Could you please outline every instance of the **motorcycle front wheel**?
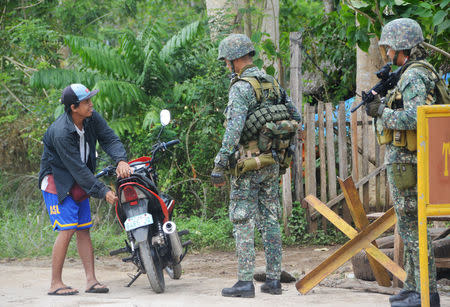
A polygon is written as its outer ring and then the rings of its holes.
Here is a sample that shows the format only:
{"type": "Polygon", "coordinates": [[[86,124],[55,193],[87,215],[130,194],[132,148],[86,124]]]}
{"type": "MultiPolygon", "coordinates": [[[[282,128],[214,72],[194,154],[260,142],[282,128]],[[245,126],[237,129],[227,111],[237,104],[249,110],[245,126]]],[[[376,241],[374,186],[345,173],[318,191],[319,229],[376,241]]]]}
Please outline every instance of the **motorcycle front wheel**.
{"type": "Polygon", "coordinates": [[[180,278],[182,274],[182,268],[180,263],[175,265],[170,265],[165,268],[165,269],[167,273],[171,279],[180,279],[180,278]]]}
{"type": "Polygon", "coordinates": [[[150,247],[148,241],[144,241],[139,243],[139,249],[140,259],[143,266],[145,270],[150,284],[152,289],[157,293],[162,293],[165,289],[165,285],[163,272],[160,263],[154,248],[150,247]]]}

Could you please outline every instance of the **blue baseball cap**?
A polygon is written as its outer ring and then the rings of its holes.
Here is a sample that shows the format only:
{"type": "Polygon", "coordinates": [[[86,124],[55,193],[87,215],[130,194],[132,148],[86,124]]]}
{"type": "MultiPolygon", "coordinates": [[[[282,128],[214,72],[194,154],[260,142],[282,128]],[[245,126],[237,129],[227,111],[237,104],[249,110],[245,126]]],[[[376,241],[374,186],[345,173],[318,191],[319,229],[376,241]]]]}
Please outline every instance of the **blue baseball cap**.
{"type": "Polygon", "coordinates": [[[84,100],[88,99],[92,97],[97,94],[99,90],[98,89],[91,91],[85,86],[81,84],[71,84],[64,89],[61,98],[61,103],[67,106],[69,106],[73,104],[77,104],[84,100]]]}

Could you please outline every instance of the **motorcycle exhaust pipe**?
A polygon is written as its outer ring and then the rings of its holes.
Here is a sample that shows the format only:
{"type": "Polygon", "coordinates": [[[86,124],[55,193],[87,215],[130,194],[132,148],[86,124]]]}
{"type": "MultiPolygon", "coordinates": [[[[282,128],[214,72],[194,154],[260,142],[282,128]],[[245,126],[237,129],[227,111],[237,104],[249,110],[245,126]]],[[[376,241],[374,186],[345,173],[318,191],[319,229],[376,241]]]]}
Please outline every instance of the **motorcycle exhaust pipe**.
{"type": "Polygon", "coordinates": [[[173,260],[177,263],[179,263],[183,254],[183,250],[181,242],[178,233],[176,229],[176,225],[173,221],[169,221],[163,224],[163,230],[165,234],[169,237],[171,245],[172,254],[173,260]]]}

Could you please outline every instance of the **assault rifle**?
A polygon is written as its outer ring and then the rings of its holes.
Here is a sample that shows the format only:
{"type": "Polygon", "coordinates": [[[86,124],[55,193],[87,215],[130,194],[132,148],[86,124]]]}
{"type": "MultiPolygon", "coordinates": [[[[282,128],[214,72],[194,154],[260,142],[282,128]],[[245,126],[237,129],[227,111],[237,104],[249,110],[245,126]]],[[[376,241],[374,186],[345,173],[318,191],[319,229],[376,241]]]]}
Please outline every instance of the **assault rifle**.
{"type": "Polygon", "coordinates": [[[367,105],[369,103],[374,100],[375,95],[371,92],[373,91],[380,95],[380,97],[384,97],[390,89],[394,88],[399,80],[401,73],[402,68],[401,66],[393,72],[390,71],[392,63],[390,62],[385,65],[378,71],[375,73],[380,80],[372,89],[366,92],[362,91],[362,102],[353,108],[351,110],[352,114],[354,112],[363,105],[367,105]]]}

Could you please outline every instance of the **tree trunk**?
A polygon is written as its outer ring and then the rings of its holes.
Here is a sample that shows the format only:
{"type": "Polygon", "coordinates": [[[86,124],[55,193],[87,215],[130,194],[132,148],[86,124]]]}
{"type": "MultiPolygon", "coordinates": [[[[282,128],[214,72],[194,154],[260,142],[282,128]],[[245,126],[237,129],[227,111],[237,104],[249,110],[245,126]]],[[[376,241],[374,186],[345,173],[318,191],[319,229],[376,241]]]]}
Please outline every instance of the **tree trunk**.
{"type": "Polygon", "coordinates": [[[238,1],[220,0],[206,0],[206,5],[207,13],[209,21],[210,35],[212,40],[216,40],[218,36],[222,33],[230,33],[233,27],[236,23],[240,21],[241,16],[237,13],[237,9],[238,1]]]}
{"type": "Polygon", "coordinates": [[[334,11],[335,10],[334,5],[334,0],[325,0],[323,1],[324,5],[324,9],[326,14],[328,14],[334,11]]]}
{"type": "MultiPolygon", "coordinates": [[[[269,37],[273,43],[278,53],[279,51],[279,41],[280,37],[279,28],[279,0],[266,0],[264,4],[263,11],[264,16],[262,21],[261,32],[269,33],[269,37]]],[[[275,69],[275,76],[279,79],[280,83],[284,83],[282,79],[278,77],[282,76],[282,71],[281,62],[277,59],[269,59],[267,56],[263,55],[264,67],[268,67],[272,65],[275,69]]]]}
{"type": "MultiPolygon", "coordinates": [[[[369,119],[365,112],[365,107],[362,107],[352,115],[352,144],[353,166],[354,170],[353,175],[355,182],[361,177],[365,176],[372,170],[369,169],[367,161],[369,157],[375,159],[375,136],[373,132],[373,128],[367,129],[363,124],[363,129],[356,130],[358,129],[355,123],[356,120],[360,120],[365,122],[369,119]],[[363,149],[363,155],[357,157],[357,145],[363,149]],[[362,132],[367,133],[368,137],[363,139],[362,132]],[[366,129],[366,131],[361,130],[366,129]]],[[[367,53],[357,47],[357,62],[356,91],[359,95],[363,91],[368,91],[379,81],[375,74],[375,72],[381,68],[383,64],[382,58],[378,44],[378,40],[372,37],[370,46],[367,53]]],[[[369,191],[368,186],[363,187],[363,196],[362,198],[365,206],[368,206],[370,201],[369,199],[375,197],[373,191],[369,191]],[[374,196],[369,198],[369,195],[374,196]]],[[[362,100],[358,95],[354,102],[357,104],[362,100]]],[[[383,157],[384,151],[379,154],[383,157]]],[[[370,118],[373,124],[373,119],[370,118]]]]}

